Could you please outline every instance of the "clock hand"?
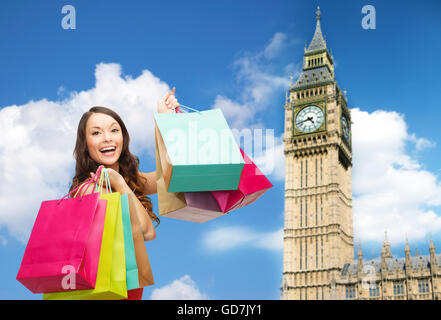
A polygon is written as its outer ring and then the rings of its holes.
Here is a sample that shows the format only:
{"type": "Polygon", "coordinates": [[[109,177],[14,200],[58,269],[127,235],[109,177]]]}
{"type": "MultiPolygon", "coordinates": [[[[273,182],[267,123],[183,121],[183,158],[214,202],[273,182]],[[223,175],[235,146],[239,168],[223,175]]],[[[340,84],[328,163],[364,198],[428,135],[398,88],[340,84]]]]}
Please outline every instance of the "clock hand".
{"type": "Polygon", "coordinates": [[[307,121],[311,121],[313,124],[314,122],[312,117],[308,117],[307,119],[296,123],[298,125],[302,123],[307,121]]]}
{"type": "Polygon", "coordinates": [[[311,119],[309,117],[308,119],[295,123],[298,125],[311,119]]]}

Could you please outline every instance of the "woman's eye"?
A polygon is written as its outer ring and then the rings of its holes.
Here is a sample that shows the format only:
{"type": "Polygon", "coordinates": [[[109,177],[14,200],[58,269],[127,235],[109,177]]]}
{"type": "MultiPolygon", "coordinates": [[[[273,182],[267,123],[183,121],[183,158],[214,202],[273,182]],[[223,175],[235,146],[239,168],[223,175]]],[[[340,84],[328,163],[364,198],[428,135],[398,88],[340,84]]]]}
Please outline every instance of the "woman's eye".
{"type": "Polygon", "coordinates": [[[92,133],[92,135],[96,135],[100,133],[97,131],[96,131],[92,133]]]}
{"type": "Polygon", "coordinates": [[[113,132],[118,132],[119,130],[120,129],[116,129],[116,128],[111,131],[113,132]]]}

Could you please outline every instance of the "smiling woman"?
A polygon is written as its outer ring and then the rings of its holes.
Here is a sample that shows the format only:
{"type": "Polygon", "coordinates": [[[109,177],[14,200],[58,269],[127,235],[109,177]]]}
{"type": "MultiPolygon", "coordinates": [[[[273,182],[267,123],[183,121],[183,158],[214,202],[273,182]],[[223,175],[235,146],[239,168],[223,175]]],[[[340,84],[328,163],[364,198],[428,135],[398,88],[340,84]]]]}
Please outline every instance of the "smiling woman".
{"type": "Polygon", "coordinates": [[[121,126],[115,121],[113,117],[105,113],[111,114],[112,113],[102,107],[95,107],[88,111],[92,113],[87,121],[86,128],[86,140],[89,153],[92,159],[98,159],[98,162],[104,165],[111,167],[117,171],[118,161],[121,154],[121,149],[123,145],[123,136],[121,126]]]}
{"type": "MultiPolygon", "coordinates": [[[[112,189],[123,194],[133,194],[135,199],[135,205],[137,216],[140,222],[145,241],[155,240],[156,234],[152,219],[159,225],[159,218],[152,212],[152,204],[147,195],[156,193],[156,172],[143,173],[138,170],[139,164],[139,158],[132,154],[129,149],[130,137],[125,125],[119,115],[111,109],[99,106],[95,106],[83,114],[79,122],[77,133],[77,138],[74,153],[76,161],[76,169],[70,189],[71,191],[91,177],[101,164],[108,169],[109,178],[112,189]]],[[[171,112],[180,105],[174,97],[174,89],[165,95],[158,103],[158,113],[164,113],[171,112]]],[[[94,191],[90,189],[86,194],[94,191]]]]}
{"type": "MultiPolygon", "coordinates": [[[[76,172],[71,184],[70,191],[74,189],[80,184],[90,178],[91,173],[95,172],[101,164],[107,168],[112,189],[121,193],[133,193],[136,197],[136,207],[142,230],[146,241],[155,239],[155,232],[151,220],[147,218],[146,213],[159,224],[159,218],[153,213],[151,201],[146,195],[154,189],[155,179],[149,178],[155,172],[144,174],[138,171],[139,161],[137,157],[130,153],[129,146],[130,138],[126,128],[121,118],[113,111],[104,107],[93,107],[88,112],[84,113],[78,125],[77,138],[74,154],[76,161],[76,172]]],[[[89,190],[88,193],[92,192],[94,190],[89,190]]]]}

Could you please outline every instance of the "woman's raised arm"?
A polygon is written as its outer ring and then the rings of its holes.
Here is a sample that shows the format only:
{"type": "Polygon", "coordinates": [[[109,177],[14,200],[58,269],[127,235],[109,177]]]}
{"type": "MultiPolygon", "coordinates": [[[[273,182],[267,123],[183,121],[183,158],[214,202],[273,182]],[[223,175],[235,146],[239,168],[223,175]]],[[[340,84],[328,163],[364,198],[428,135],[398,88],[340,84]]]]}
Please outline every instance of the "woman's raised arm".
{"type": "Polygon", "coordinates": [[[149,195],[157,193],[156,173],[156,171],[146,173],[139,171],[138,171],[140,175],[146,179],[146,183],[144,185],[143,191],[143,195],[149,195]]]}
{"type": "MultiPolygon", "coordinates": [[[[160,113],[173,113],[175,108],[179,107],[179,103],[174,95],[176,89],[173,87],[171,91],[167,93],[158,101],[157,112],[160,113]]],[[[149,195],[157,193],[156,175],[156,171],[146,173],[138,171],[140,175],[146,179],[143,189],[143,195],[149,195]]]]}

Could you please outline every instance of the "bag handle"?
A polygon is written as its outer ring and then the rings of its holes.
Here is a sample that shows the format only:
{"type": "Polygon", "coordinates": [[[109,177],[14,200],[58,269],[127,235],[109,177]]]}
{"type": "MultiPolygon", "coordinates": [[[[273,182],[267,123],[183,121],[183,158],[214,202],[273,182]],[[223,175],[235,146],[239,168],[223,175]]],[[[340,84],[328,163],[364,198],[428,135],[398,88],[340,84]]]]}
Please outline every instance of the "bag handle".
{"type": "Polygon", "coordinates": [[[91,180],[89,180],[87,184],[86,184],[81,188],[80,188],[79,192],[77,192],[74,196],[75,198],[78,193],[81,194],[79,195],[83,194],[87,191],[91,184],[94,183],[96,186],[97,180],[96,182],[98,176],[99,177],[101,175],[102,169],[105,167],[101,165],[98,169],[94,176],[93,176],[91,180]],[[83,189],[82,191],[83,187],[85,187],[84,192],[83,189]],[[83,190],[83,193],[82,192],[83,190]]]}
{"type": "Polygon", "coordinates": [[[102,193],[104,181],[106,184],[106,188],[111,194],[112,192],[112,190],[109,177],[108,174],[108,170],[105,168],[103,168],[102,172],[101,170],[100,178],[98,184],[95,185],[95,192],[99,192],[102,193]]]}
{"type": "Polygon", "coordinates": [[[95,185],[95,192],[102,192],[102,170],[99,177],[99,179],[95,185]]]}
{"type": "Polygon", "coordinates": [[[87,187],[84,191],[84,192],[88,189],[91,184],[96,182],[96,179],[98,175],[101,175],[101,172],[104,167],[102,165],[98,167],[97,171],[93,177],[94,178],[92,178],[88,180],[84,183],[78,186],[70,192],[61,198],[58,202],[58,204],[60,204],[62,200],[69,196],[73,193],[75,192],[74,198],[75,197],[76,197],[79,192],[81,195],[81,190],[82,192],[83,188],[87,187]]]}
{"type": "Polygon", "coordinates": [[[94,176],[80,187],[80,189],[75,193],[74,198],[78,195],[76,194],[84,195],[85,191],[86,193],[87,191],[92,184],[92,183],[96,185],[97,181],[96,182],[97,177],[101,175],[101,172],[104,167],[104,166],[100,165],[98,169],[94,176]]]}
{"type": "Polygon", "coordinates": [[[180,104],[180,106],[174,109],[175,111],[175,113],[185,113],[183,112],[187,113],[187,111],[182,111],[180,108],[180,107],[184,107],[182,108],[187,109],[198,113],[199,115],[200,113],[200,111],[184,105],[180,104]]]}

